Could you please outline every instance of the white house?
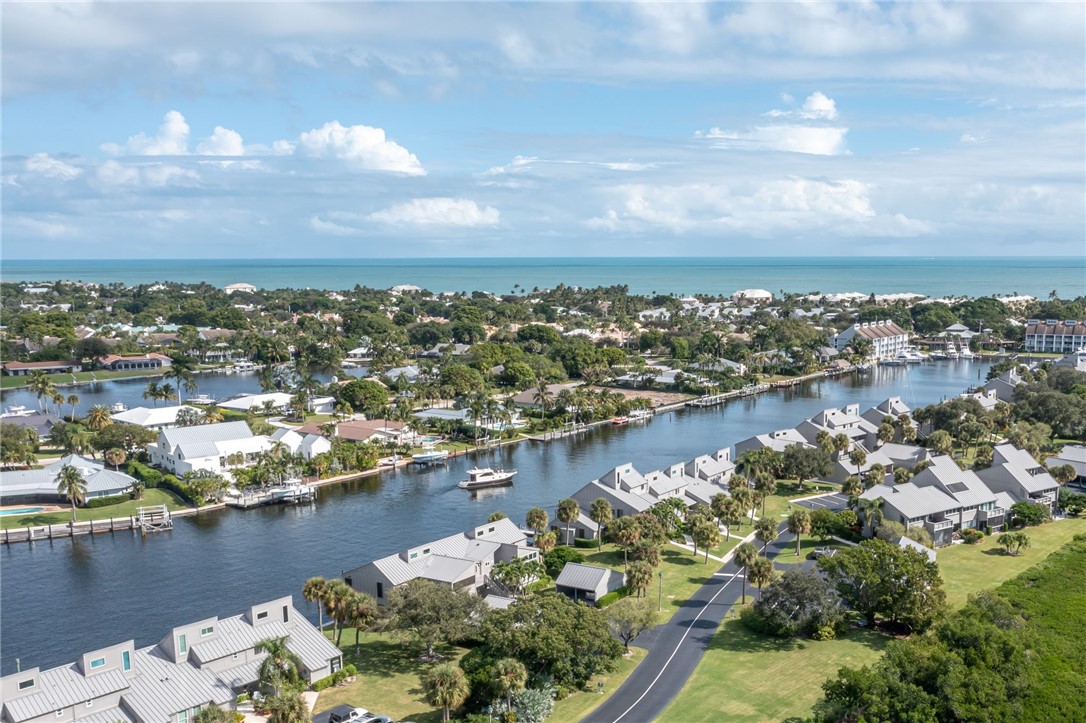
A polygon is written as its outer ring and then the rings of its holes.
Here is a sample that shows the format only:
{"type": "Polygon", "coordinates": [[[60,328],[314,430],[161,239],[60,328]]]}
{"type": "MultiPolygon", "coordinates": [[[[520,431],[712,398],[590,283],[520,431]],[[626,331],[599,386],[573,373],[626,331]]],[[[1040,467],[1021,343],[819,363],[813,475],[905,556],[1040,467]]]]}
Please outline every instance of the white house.
{"type": "Polygon", "coordinates": [[[238,421],[187,427],[179,427],[161,430],[157,442],[148,446],[147,451],[152,464],[167,470],[176,475],[181,475],[189,471],[205,470],[215,472],[251,463],[263,452],[271,450],[275,444],[269,437],[253,435],[246,422],[238,421]]]}
{"type": "Polygon", "coordinates": [[[163,429],[177,426],[177,418],[182,410],[189,410],[202,416],[205,412],[195,407],[183,405],[158,408],[137,407],[111,415],[115,423],[139,426],[150,429],[163,429]]]}
{"type": "Polygon", "coordinates": [[[1079,320],[1045,320],[1029,319],[1027,323],[1025,334],[1025,350],[1029,352],[1070,353],[1076,350],[1086,347],[1086,322],[1079,320]]]}
{"type": "Polygon", "coordinates": [[[301,433],[293,429],[280,427],[271,435],[271,439],[285,446],[292,455],[301,455],[307,459],[312,459],[314,456],[331,451],[331,442],[320,434],[310,433],[301,433]]]}
{"type": "Polygon", "coordinates": [[[766,303],[773,300],[773,293],[764,289],[745,289],[738,290],[732,294],[732,300],[738,303],[744,302],[761,303],[766,303]]]}
{"type": "Polygon", "coordinates": [[[909,345],[909,334],[894,322],[890,321],[874,321],[855,324],[831,338],[833,347],[840,351],[851,345],[856,337],[866,339],[871,342],[871,348],[870,357],[876,359],[885,359],[894,358],[903,351],[909,345]]]}

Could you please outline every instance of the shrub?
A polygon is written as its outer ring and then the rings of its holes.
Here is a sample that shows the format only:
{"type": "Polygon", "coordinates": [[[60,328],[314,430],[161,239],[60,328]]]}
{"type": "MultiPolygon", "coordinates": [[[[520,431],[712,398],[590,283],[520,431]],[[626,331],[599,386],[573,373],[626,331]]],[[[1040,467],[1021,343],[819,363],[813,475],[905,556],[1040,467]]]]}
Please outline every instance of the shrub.
{"type": "Polygon", "coordinates": [[[598,546],[598,541],[591,539],[574,538],[574,547],[584,549],[596,549],[598,546]]]}
{"type": "Polygon", "coordinates": [[[598,607],[602,608],[612,604],[621,599],[630,595],[632,591],[624,586],[619,589],[606,594],[597,600],[598,607]]]}
{"type": "Polygon", "coordinates": [[[241,693],[237,696],[236,703],[244,703],[250,701],[251,697],[249,693],[241,693]]]}
{"type": "Polygon", "coordinates": [[[549,574],[553,575],[557,575],[567,562],[583,563],[585,559],[585,555],[572,548],[566,547],[557,547],[544,555],[544,564],[549,574]]]}
{"type": "Polygon", "coordinates": [[[116,505],[130,500],[129,495],[125,494],[117,495],[104,497],[94,498],[87,501],[86,506],[88,508],[99,508],[116,505]]]}
{"type": "Polygon", "coordinates": [[[976,544],[983,540],[984,536],[981,532],[975,529],[966,529],[962,534],[962,538],[966,544],[976,544]]]}
{"type": "Polygon", "coordinates": [[[161,482],[163,477],[162,473],[155,469],[134,460],[129,462],[127,469],[129,475],[134,477],[142,481],[146,488],[156,488],[161,482]]]}
{"type": "Polygon", "coordinates": [[[184,501],[196,507],[198,503],[189,486],[172,475],[166,473],[162,478],[157,487],[169,490],[173,492],[184,501]]]}
{"type": "Polygon", "coordinates": [[[1013,516],[1014,524],[1018,526],[1035,526],[1047,521],[1051,518],[1047,507],[1042,504],[1020,501],[1013,504],[1010,511],[1013,516]]]}

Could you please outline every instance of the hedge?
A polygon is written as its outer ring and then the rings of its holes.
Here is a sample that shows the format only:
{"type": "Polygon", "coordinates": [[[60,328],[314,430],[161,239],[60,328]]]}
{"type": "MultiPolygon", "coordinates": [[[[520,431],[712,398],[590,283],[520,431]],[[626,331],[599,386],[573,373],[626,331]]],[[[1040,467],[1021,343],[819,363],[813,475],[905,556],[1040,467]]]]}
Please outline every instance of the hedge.
{"type": "Polygon", "coordinates": [[[181,481],[171,474],[162,475],[162,479],[158,486],[160,488],[169,490],[173,492],[184,501],[194,506],[199,506],[198,502],[192,494],[188,485],[181,481]]]}
{"type": "Polygon", "coordinates": [[[163,477],[162,473],[155,469],[139,462],[133,460],[129,462],[127,469],[129,475],[134,477],[143,482],[146,488],[156,488],[161,482],[163,477]]]}
{"type": "Polygon", "coordinates": [[[574,538],[574,547],[584,549],[596,549],[599,544],[597,540],[592,539],[574,538]]]}
{"type": "Polygon", "coordinates": [[[86,506],[88,508],[100,508],[120,504],[128,501],[132,498],[126,494],[95,498],[94,498],[87,501],[86,506]]]}
{"type": "Polygon", "coordinates": [[[597,606],[601,608],[605,607],[625,597],[629,596],[633,591],[626,587],[621,587],[619,589],[606,594],[597,600],[597,606]]]}
{"type": "Polygon", "coordinates": [[[353,664],[349,664],[335,673],[312,683],[311,687],[314,692],[319,692],[343,682],[347,678],[356,675],[357,671],[353,664]]]}

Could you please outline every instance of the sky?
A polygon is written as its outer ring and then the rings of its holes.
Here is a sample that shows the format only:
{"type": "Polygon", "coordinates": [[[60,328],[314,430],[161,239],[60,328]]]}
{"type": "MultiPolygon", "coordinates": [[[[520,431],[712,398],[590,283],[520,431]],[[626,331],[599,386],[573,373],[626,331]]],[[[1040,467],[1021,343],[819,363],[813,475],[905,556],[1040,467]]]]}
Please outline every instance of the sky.
{"type": "Polygon", "coordinates": [[[1086,3],[848,3],[577,3],[3,2],[2,11],[2,257],[7,258],[219,258],[537,256],[959,256],[1086,255],[1086,3]]]}

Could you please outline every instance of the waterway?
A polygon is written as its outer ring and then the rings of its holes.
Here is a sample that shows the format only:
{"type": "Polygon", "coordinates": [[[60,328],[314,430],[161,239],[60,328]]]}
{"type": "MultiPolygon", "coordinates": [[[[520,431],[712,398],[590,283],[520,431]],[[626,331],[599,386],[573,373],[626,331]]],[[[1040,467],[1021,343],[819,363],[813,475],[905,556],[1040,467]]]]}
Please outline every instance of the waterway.
{"type": "Polygon", "coordinates": [[[4,673],[14,671],[16,657],[24,667],[61,665],[90,650],[133,638],[139,646],[156,643],[173,626],[212,616],[237,614],[250,604],[289,594],[315,619],[316,608],[300,599],[301,584],[312,575],[332,577],[376,558],[468,528],[499,509],[521,523],[527,509],[539,505],[553,509],[558,500],[613,467],[629,460],[645,472],[735,443],[755,434],[791,426],[824,408],[857,403],[865,409],[890,396],[900,396],[914,408],[952,396],[983,380],[988,364],[965,361],[934,363],[913,367],[881,367],[862,375],[823,381],[727,403],[724,407],[661,414],[646,424],[619,428],[602,427],[578,438],[542,443],[526,442],[492,452],[489,462],[519,469],[516,485],[476,498],[455,487],[477,460],[466,456],[429,469],[407,468],[320,489],[314,505],[222,511],[176,520],[173,531],[141,538],[128,532],[5,546],[0,550],[2,594],[0,622],[0,664],[4,673]]]}

